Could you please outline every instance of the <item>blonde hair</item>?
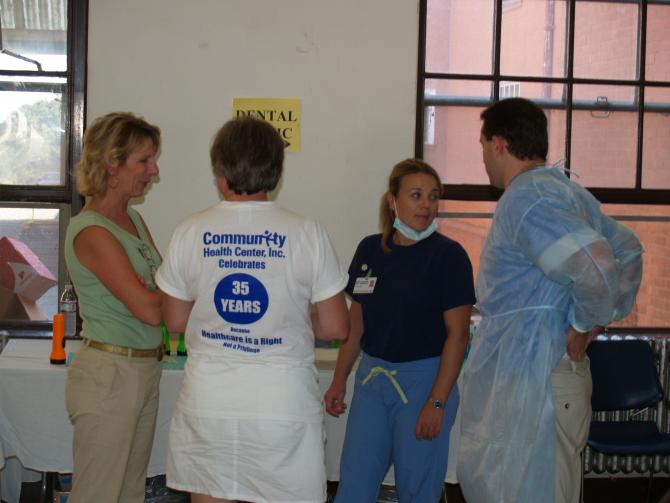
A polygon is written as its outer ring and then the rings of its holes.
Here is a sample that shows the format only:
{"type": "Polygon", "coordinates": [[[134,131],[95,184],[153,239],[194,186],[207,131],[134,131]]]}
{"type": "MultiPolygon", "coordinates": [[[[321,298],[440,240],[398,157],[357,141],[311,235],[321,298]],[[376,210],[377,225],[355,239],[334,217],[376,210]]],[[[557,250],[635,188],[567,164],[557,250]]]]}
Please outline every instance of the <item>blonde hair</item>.
{"type": "Polygon", "coordinates": [[[379,222],[382,233],[382,238],[381,242],[382,250],[386,253],[391,252],[388,243],[389,239],[393,230],[393,224],[395,217],[393,210],[390,208],[387,200],[389,193],[395,199],[398,195],[402,180],[406,176],[416,174],[426,174],[432,176],[436,181],[441,194],[442,190],[442,184],[438,173],[428,164],[418,159],[408,158],[395,165],[389,176],[388,185],[388,189],[383,195],[380,202],[380,209],[379,222]]]}
{"type": "Polygon", "coordinates": [[[131,113],[123,112],[113,112],[96,119],[87,129],[84,135],[82,154],[76,172],[76,180],[79,193],[85,196],[95,196],[104,194],[107,190],[108,176],[107,166],[115,162],[123,164],[134,150],[148,139],[152,142],[156,150],[160,150],[161,138],[161,133],[158,127],[147,122],[142,118],[131,113]]]}

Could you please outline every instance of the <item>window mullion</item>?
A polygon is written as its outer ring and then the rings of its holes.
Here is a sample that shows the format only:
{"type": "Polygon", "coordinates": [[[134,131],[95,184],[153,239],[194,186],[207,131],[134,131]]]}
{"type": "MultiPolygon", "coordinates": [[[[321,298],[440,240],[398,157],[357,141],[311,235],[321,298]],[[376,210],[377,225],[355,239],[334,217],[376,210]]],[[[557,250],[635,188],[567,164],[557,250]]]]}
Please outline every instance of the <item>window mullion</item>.
{"type": "Polygon", "coordinates": [[[644,84],[646,76],[646,37],[647,15],[647,4],[646,0],[642,0],[639,6],[638,53],[638,72],[639,84],[637,88],[638,94],[638,121],[636,162],[635,189],[642,189],[642,170],[644,142],[645,95],[645,88],[644,84]]]}
{"type": "Polygon", "coordinates": [[[419,41],[418,45],[419,49],[417,71],[417,100],[415,128],[415,155],[418,159],[423,157],[424,123],[425,106],[424,99],[424,93],[426,77],[426,69],[425,65],[426,59],[426,53],[425,49],[426,45],[427,21],[427,0],[421,0],[419,7],[419,41]]]}
{"type": "Polygon", "coordinates": [[[494,27],[493,67],[493,98],[494,102],[499,100],[500,72],[501,46],[502,44],[502,15],[503,11],[502,4],[502,0],[496,0],[495,4],[494,27]]]}
{"type": "Polygon", "coordinates": [[[88,0],[70,0],[70,7],[69,18],[72,23],[68,32],[68,47],[71,60],[69,66],[71,77],[68,81],[69,114],[68,115],[69,125],[68,129],[70,136],[68,143],[67,168],[68,178],[66,186],[70,194],[71,211],[72,217],[80,211],[84,201],[77,191],[74,181],[74,176],[75,167],[81,156],[83,134],[85,123],[85,98],[87,65],[86,60],[86,43],[88,36],[88,0]]]}
{"type": "Polygon", "coordinates": [[[567,34],[566,74],[567,82],[564,90],[565,94],[566,112],[566,128],[565,151],[565,168],[569,175],[571,164],[572,132],[573,95],[574,63],[575,28],[576,6],[576,0],[570,0],[567,4],[568,11],[567,34]]]}

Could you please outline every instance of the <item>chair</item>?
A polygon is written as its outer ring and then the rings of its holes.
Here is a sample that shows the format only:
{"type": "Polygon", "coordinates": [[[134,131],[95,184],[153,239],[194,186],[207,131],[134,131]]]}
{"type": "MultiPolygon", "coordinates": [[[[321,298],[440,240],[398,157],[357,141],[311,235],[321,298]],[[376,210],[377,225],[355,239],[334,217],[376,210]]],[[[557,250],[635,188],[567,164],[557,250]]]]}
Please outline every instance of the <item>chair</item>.
{"type": "MultiPolygon", "coordinates": [[[[592,407],[594,412],[625,410],[639,410],[654,406],[663,398],[663,391],[658,375],[651,346],[644,340],[625,340],[621,341],[594,341],[587,350],[593,382],[592,407]]],[[[592,421],[587,444],[591,449],[608,455],[639,456],[670,455],[670,434],[660,432],[655,421],[632,421],[592,421]]],[[[650,466],[647,493],[647,502],[650,497],[653,472],[653,466],[650,466]]]]}

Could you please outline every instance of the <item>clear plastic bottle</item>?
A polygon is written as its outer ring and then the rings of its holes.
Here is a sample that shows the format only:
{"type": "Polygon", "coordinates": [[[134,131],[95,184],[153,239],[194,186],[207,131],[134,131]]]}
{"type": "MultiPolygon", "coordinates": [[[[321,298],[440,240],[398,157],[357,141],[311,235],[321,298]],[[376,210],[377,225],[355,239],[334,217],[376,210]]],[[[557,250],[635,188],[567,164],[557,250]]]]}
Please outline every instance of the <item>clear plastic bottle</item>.
{"type": "Polygon", "coordinates": [[[66,337],[72,337],[76,336],[77,320],[77,298],[73,288],[72,284],[68,283],[65,286],[60,298],[59,305],[59,311],[64,315],[65,327],[64,333],[66,337]]]}

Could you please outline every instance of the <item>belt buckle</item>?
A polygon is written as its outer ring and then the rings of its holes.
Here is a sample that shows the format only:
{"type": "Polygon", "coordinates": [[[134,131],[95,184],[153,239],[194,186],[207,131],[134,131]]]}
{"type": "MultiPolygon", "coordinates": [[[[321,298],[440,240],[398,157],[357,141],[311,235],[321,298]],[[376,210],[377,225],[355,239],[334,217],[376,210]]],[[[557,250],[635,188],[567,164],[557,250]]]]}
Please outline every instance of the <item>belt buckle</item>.
{"type": "Polygon", "coordinates": [[[161,345],[159,345],[157,353],[157,359],[160,363],[162,361],[164,353],[163,347],[162,343],[161,345]]]}

